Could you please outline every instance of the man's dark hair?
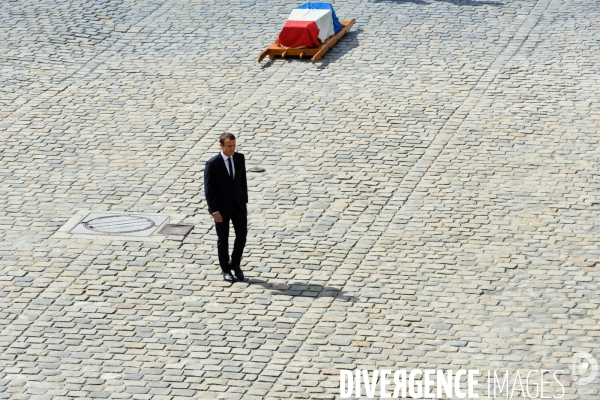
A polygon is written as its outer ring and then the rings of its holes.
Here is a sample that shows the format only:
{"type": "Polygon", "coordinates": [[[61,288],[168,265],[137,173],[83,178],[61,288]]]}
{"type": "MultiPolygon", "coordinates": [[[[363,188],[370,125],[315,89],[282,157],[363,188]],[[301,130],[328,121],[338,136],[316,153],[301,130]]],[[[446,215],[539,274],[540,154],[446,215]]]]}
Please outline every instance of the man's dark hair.
{"type": "Polygon", "coordinates": [[[224,145],[225,140],[227,139],[232,140],[236,140],[235,136],[231,133],[225,132],[220,136],[219,141],[221,145],[224,145]]]}

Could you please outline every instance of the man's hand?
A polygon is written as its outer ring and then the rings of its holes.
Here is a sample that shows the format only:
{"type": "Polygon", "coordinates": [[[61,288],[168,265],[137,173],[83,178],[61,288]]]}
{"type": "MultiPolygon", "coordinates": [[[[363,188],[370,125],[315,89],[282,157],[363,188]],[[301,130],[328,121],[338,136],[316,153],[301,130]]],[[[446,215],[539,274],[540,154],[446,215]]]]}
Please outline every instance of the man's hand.
{"type": "Polygon", "coordinates": [[[220,212],[217,212],[213,214],[213,219],[214,217],[215,222],[219,223],[223,222],[223,218],[220,212]]]}

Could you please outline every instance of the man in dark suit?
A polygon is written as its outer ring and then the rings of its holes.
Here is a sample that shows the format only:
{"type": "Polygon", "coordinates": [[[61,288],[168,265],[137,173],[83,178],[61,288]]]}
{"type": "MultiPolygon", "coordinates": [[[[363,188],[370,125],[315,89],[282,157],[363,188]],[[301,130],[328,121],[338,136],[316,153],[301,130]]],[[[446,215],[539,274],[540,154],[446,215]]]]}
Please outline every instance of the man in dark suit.
{"type": "Polygon", "coordinates": [[[236,137],[230,133],[224,133],[219,138],[221,152],[209,160],[206,164],[204,172],[204,182],[205,194],[209,212],[213,217],[218,238],[218,257],[224,280],[232,284],[235,280],[231,273],[233,269],[236,279],[244,282],[244,275],[240,267],[247,234],[247,209],[248,195],[244,154],[236,153],[236,137]],[[232,255],[230,260],[228,248],[230,220],[232,222],[236,236],[232,255]]]}

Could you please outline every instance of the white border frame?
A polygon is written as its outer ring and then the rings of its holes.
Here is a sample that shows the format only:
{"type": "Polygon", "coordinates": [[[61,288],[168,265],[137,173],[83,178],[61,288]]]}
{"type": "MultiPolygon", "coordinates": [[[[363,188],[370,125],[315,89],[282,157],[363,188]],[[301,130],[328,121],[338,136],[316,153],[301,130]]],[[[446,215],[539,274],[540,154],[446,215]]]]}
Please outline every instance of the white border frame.
{"type": "Polygon", "coordinates": [[[151,242],[156,243],[164,241],[169,235],[158,234],[158,231],[168,223],[182,224],[187,215],[181,214],[159,213],[149,213],[126,211],[109,211],[87,210],[79,210],[62,226],[49,238],[53,239],[69,239],[106,240],[115,240],[132,241],[151,242]],[[89,213],[99,213],[120,215],[125,214],[130,214],[168,217],[165,221],[157,227],[154,233],[149,236],[139,236],[96,234],[70,234],[69,232],[79,224],[89,213]]]}

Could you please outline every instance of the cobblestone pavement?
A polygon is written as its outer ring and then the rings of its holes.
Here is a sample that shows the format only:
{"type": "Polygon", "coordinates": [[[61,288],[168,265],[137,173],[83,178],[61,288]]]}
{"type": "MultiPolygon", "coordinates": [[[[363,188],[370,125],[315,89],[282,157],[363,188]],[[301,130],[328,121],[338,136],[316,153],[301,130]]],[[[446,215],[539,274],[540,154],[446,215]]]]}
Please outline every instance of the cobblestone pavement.
{"type": "Polygon", "coordinates": [[[600,360],[600,99],[600,10],[598,1],[520,0],[353,0],[334,3],[338,16],[358,20],[352,31],[315,66],[306,60],[255,61],[261,50],[273,40],[295,1],[127,0],[3,1],[0,11],[0,399],[81,398],[148,399],[217,398],[228,399],[339,398],[339,369],[423,368],[499,370],[563,369],[566,399],[599,399],[600,377],[585,387],[570,383],[571,354],[585,350],[600,360]],[[203,163],[219,149],[215,139],[225,130],[239,135],[239,150],[246,154],[248,167],[263,166],[265,174],[250,174],[250,232],[244,266],[251,283],[223,284],[217,263],[214,234],[203,196],[203,163]],[[58,240],[52,235],[80,210],[184,214],[196,228],[183,240],[171,236],[160,244],[106,237],[58,240]]]}

